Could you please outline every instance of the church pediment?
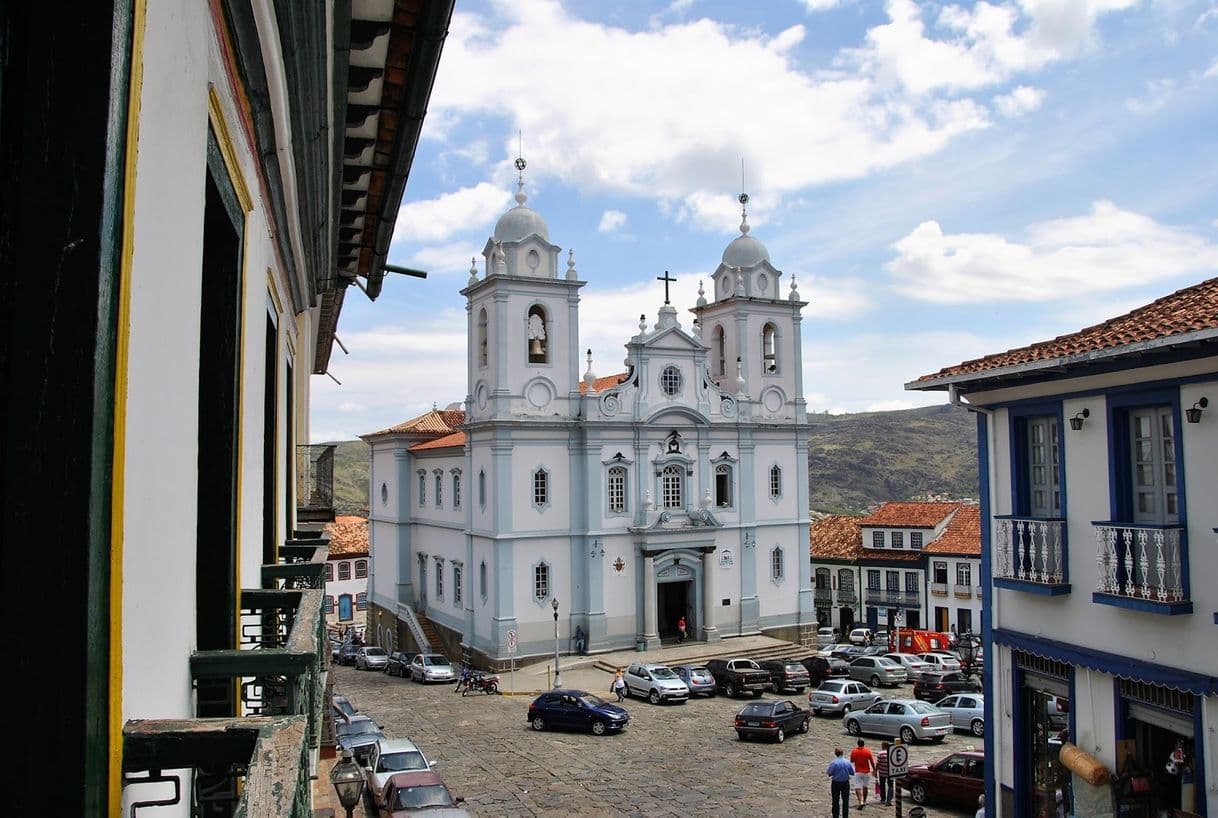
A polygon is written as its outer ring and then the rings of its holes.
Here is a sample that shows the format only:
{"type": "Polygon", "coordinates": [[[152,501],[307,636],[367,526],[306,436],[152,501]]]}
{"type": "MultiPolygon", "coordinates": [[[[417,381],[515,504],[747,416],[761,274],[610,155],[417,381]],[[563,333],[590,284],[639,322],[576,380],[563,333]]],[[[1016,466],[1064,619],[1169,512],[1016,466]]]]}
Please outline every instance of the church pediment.
{"type": "Polygon", "coordinates": [[[676,351],[705,351],[708,347],[702,341],[688,333],[678,326],[672,326],[657,331],[640,344],[643,349],[663,350],[670,353],[676,351]]]}
{"type": "Polygon", "coordinates": [[[721,528],[722,526],[710,509],[700,508],[687,510],[665,510],[657,513],[654,521],[647,525],[635,530],[642,533],[661,531],[669,532],[690,531],[709,528],[721,528]]]}

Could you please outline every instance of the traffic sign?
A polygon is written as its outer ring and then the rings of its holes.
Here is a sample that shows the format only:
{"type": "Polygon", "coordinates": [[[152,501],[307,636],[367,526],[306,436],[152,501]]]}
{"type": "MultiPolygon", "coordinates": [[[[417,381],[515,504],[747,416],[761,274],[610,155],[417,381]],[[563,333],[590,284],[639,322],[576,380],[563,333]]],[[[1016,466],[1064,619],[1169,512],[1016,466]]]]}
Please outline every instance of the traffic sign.
{"type": "Polygon", "coordinates": [[[514,630],[509,630],[506,635],[507,645],[507,651],[510,655],[514,655],[517,651],[517,632],[514,630]]]}
{"type": "Polygon", "coordinates": [[[906,775],[908,771],[908,750],[903,744],[895,744],[888,750],[889,764],[889,777],[897,777],[906,775]]]}

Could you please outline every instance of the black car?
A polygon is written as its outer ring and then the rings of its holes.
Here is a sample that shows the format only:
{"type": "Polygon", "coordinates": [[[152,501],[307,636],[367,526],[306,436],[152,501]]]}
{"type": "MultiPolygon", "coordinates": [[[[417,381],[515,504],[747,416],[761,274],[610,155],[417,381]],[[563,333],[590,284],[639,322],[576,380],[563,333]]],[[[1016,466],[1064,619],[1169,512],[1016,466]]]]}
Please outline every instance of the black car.
{"type": "Polygon", "coordinates": [[[770,673],[771,685],[774,692],[778,693],[789,690],[801,694],[811,683],[810,672],[800,661],[793,659],[777,659],[775,660],[756,660],[758,665],[770,673]]]}
{"type": "Polygon", "coordinates": [[[783,742],[787,734],[797,732],[808,733],[811,712],[788,700],[771,700],[749,703],[735,716],[734,727],[740,740],[746,740],[753,736],[762,736],[770,738],[779,743],[783,742]]]}
{"type": "Polygon", "coordinates": [[[623,730],[629,720],[629,714],[624,708],[604,701],[595,695],[581,690],[559,689],[544,692],[530,704],[527,719],[533,729],[539,731],[551,728],[575,730],[588,730],[597,735],[623,730]]]}
{"type": "Polygon", "coordinates": [[[978,693],[982,691],[982,686],[976,679],[958,671],[938,673],[930,672],[923,673],[922,678],[914,683],[913,692],[915,697],[924,701],[935,702],[948,695],[959,693],[978,693]]]}
{"type": "Polygon", "coordinates": [[[416,654],[415,652],[405,652],[397,651],[389,654],[385,670],[385,674],[406,678],[409,674],[409,667],[410,663],[416,654]]]}
{"type": "Polygon", "coordinates": [[[338,653],[337,664],[354,666],[356,657],[359,651],[365,645],[361,642],[348,642],[343,644],[338,653]]]}
{"type": "Polygon", "coordinates": [[[362,765],[367,761],[372,749],[376,743],[385,737],[380,726],[371,717],[364,715],[354,715],[347,722],[335,724],[336,743],[339,751],[350,749],[356,762],[362,765]]]}

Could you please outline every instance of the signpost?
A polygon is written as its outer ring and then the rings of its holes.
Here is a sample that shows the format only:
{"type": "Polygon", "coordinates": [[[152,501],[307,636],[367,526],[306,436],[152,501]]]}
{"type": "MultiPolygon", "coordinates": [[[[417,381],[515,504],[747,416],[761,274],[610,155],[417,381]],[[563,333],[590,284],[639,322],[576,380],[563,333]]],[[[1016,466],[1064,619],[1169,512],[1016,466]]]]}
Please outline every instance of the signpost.
{"type": "MultiPolygon", "coordinates": [[[[896,742],[888,749],[889,777],[893,779],[897,779],[906,775],[908,771],[908,748],[900,742],[896,742]]],[[[896,797],[896,808],[895,812],[896,818],[902,818],[902,798],[900,781],[893,781],[896,797]]]]}
{"type": "Polygon", "coordinates": [[[512,695],[514,695],[514,664],[518,646],[517,633],[515,629],[507,631],[506,642],[507,651],[510,657],[510,684],[512,695]]]}

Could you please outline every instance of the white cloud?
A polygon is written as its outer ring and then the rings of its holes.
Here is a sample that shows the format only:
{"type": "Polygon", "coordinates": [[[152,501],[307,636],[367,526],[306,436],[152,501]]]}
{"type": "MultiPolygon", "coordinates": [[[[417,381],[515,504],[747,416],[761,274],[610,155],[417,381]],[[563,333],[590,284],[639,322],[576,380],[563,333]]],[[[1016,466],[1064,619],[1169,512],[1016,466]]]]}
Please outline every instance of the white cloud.
{"type": "Polygon", "coordinates": [[[830,10],[841,5],[842,0],[799,0],[809,13],[830,10]]]}
{"type": "Polygon", "coordinates": [[[1218,58],[1215,59],[1203,74],[1202,76],[1207,79],[1211,78],[1218,77],[1218,58]]]}
{"type": "Polygon", "coordinates": [[[994,102],[995,109],[1006,118],[1013,118],[1037,110],[1043,103],[1046,93],[1043,89],[1026,86],[1018,86],[1009,93],[995,97],[994,102]]]}
{"type": "Polygon", "coordinates": [[[624,226],[627,220],[627,215],[622,211],[610,209],[604,212],[598,226],[598,232],[605,233],[612,233],[624,226]]]}
{"type": "Polygon", "coordinates": [[[1211,274],[1218,269],[1218,245],[1186,229],[1162,225],[1147,216],[1122,210],[1109,201],[1098,201],[1087,215],[1030,225],[1023,243],[995,234],[945,234],[937,222],[926,221],[893,245],[898,255],[884,266],[901,292],[916,299],[939,303],[969,303],[1006,300],[1051,301],[1063,296],[1114,291],[1189,273],[1211,274]]]}
{"type": "Polygon", "coordinates": [[[1126,106],[1132,113],[1142,116],[1150,115],[1162,108],[1169,100],[1175,91],[1175,82],[1169,78],[1146,81],[1146,92],[1143,96],[1136,98],[1130,98],[1126,100],[1126,106]]]}
{"type": "Polygon", "coordinates": [[[439,198],[425,201],[409,202],[400,208],[395,228],[394,241],[430,242],[443,241],[464,230],[484,226],[507,209],[511,199],[510,194],[502,187],[485,181],[471,188],[463,188],[452,193],[443,194],[439,198]]]}

